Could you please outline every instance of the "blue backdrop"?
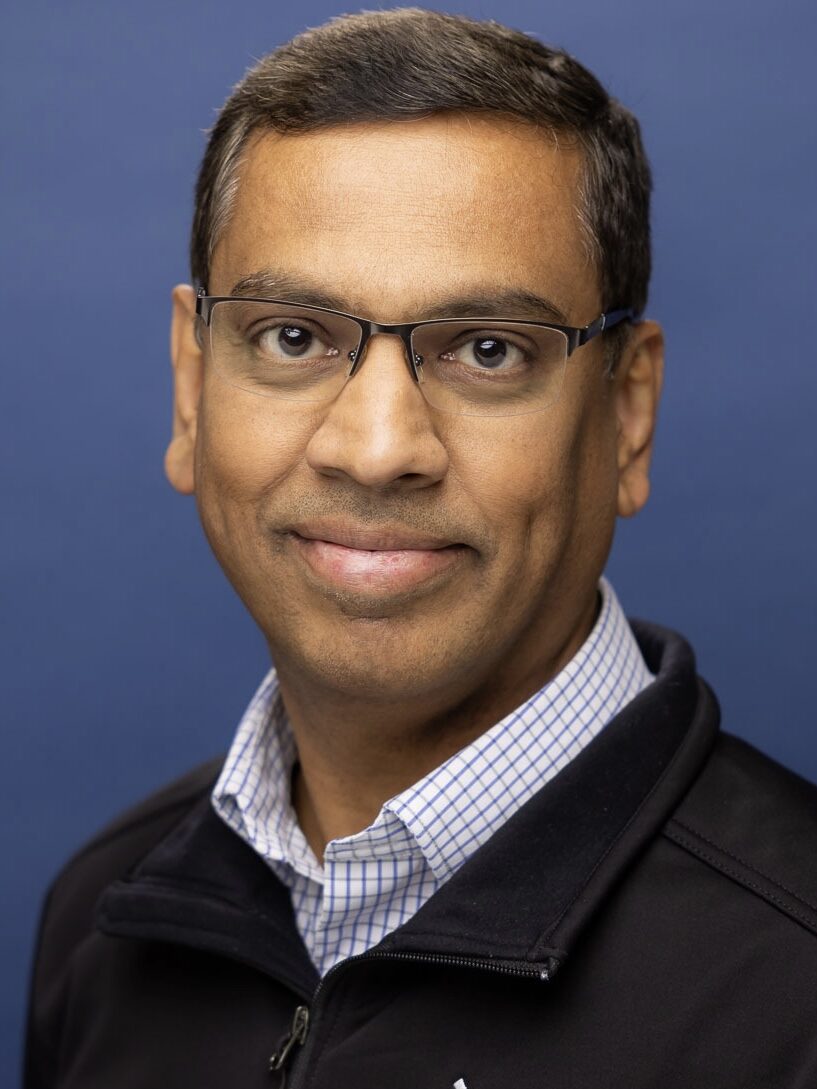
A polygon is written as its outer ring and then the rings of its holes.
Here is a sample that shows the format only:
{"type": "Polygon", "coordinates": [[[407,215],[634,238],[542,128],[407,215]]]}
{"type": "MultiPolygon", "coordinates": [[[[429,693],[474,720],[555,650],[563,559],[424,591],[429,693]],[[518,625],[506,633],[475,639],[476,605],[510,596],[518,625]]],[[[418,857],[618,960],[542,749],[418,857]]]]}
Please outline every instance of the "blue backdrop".
{"type": "MultiPolygon", "coordinates": [[[[186,277],[185,252],[194,172],[215,110],[252,60],[304,27],[344,10],[337,4],[143,0],[140,4],[76,0],[9,5],[4,13],[0,57],[2,223],[0,450],[2,469],[3,781],[0,820],[4,918],[0,934],[0,1067],[15,1069],[36,913],[45,885],[65,856],[114,812],[189,765],[223,749],[265,665],[264,645],[207,552],[192,503],[170,492],[161,471],[170,418],[170,374],[166,348],[169,286],[186,277]]],[[[454,9],[515,24],[579,55],[642,120],[655,174],[655,278],[650,310],[668,328],[668,374],[652,500],[644,515],[621,529],[609,570],[628,611],[678,627],[695,642],[702,671],[719,691],[727,726],[813,779],[817,777],[812,684],[817,594],[814,559],[817,374],[814,345],[817,233],[814,52],[817,8],[808,1],[618,0],[455,2],[454,9]]]]}

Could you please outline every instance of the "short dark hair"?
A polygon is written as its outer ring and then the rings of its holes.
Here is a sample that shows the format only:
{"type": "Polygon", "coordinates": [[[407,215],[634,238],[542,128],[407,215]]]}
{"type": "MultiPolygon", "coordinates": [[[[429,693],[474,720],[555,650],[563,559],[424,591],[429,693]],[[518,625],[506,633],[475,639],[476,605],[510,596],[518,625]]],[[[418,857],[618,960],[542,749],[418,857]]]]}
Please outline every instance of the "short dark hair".
{"type": "Polygon", "coordinates": [[[262,129],[295,134],[354,122],[404,120],[450,111],[511,116],[577,142],[583,153],[578,211],[598,273],[603,309],[631,307],[640,312],[646,303],[650,271],[649,199],[652,181],[636,118],[607,93],[595,76],[564,51],[545,46],[528,35],[493,22],[410,8],[343,16],[301,34],[260,60],[234,89],[213,127],[198,177],[190,252],[193,282],[206,286],[213,249],[230,215],[243,153],[250,135],[262,129]]]}

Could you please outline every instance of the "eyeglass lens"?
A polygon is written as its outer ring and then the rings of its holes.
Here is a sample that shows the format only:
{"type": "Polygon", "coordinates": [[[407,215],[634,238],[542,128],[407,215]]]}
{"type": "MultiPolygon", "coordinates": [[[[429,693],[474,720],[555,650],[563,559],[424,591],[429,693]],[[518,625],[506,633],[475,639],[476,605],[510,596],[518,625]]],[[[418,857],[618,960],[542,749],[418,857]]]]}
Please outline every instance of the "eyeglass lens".
{"type": "MultiPolygon", "coordinates": [[[[423,395],[431,405],[445,412],[468,415],[516,415],[543,408],[558,396],[567,355],[567,338],[560,331],[525,323],[465,319],[420,324],[412,333],[412,347],[423,395]]],[[[238,299],[214,303],[210,324],[210,344],[214,363],[229,382],[249,392],[288,400],[320,402],[334,399],[347,380],[362,338],[359,323],[344,315],[288,304],[238,299]]]]}

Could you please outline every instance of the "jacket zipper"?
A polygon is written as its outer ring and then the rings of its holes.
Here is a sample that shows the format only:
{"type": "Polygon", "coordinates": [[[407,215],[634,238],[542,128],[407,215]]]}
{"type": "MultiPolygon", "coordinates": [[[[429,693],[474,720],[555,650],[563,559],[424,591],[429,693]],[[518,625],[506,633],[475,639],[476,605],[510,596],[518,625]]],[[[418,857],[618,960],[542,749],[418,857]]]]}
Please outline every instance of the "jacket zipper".
{"type": "Polygon", "coordinates": [[[304,1005],[298,1005],[295,1010],[289,1033],[281,1039],[269,1060],[269,1072],[280,1073],[280,1088],[284,1089],[287,1079],[287,1070],[290,1056],[296,1047],[303,1046],[308,1034],[310,1017],[309,1008],[304,1005]]]}
{"type": "MultiPolygon", "coordinates": [[[[545,982],[552,978],[559,966],[558,958],[550,957],[546,962],[522,966],[518,962],[493,960],[438,954],[367,952],[347,959],[331,969],[319,983],[312,998],[312,1010],[316,1007],[320,994],[333,976],[351,963],[363,960],[392,960],[460,967],[470,967],[545,982]]],[[[270,1060],[269,1070],[280,1075],[278,1089],[284,1089],[289,1084],[288,1075],[293,1074],[291,1089],[296,1089],[303,1081],[314,1041],[314,1032],[310,1033],[315,1021],[306,1005],[299,1005],[295,1011],[289,1033],[282,1039],[270,1060]],[[304,1047],[309,1037],[309,1046],[304,1047]]]]}

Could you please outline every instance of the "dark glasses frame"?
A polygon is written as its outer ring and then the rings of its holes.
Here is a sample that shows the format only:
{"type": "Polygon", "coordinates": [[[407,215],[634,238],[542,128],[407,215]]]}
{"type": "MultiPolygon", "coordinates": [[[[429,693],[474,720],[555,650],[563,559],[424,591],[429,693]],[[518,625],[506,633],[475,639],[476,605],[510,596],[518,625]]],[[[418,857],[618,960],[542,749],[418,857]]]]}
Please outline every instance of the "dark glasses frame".
{"type": "Polygon", "coordinates": [[[347,376],[353,377],[361,365],[369,339],[376,334],[396,335],[404,344],[407,363],[415,381],[420,383],[421,377],[417,368],[422,365],[422,357],[415,352],[412,338],[416,329],[431,325],[473,323],[477,326],[497,323],[505,326],[534,327],[554,330],[564,335],[566,342],[566,359],[576,350],[600,334],[626,321],[635,321],[639,315],[631,308],[617,309],[601,314],[587,326],[577,327],[532,320],[499,318],[495,315],[490,317],[470,316],[446,319],[424,319],[412,322],[395,324],[383,324],[338,310],[298,302],[265,297],[208,295],[205,288],[199,288],[196,299],[196,315],[209,327],[214,306],[221,302],[244,302],[271,303],[283,306],[292,305],[304,310],[337,316],[355,322],[360,330],[360,338],[356,349],[349,353],[349,360],[353,365],[347,376]]]}

